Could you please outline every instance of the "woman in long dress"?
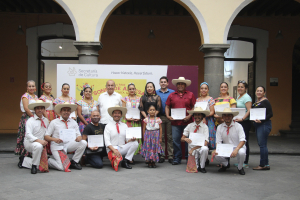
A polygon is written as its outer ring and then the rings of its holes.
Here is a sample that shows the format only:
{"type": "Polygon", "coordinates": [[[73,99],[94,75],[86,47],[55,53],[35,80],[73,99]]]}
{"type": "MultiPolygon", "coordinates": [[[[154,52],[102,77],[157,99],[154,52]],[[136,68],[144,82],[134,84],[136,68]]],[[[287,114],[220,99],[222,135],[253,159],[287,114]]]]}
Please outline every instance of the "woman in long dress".
{"type": "Polygon", "coordinates": [[[50,123],[53,119],[56,119],[56,115],[54,111],[54,105],[53,103],[55,99],[53,95],[51,94],[52,88],[51,84],[48,82],[46,82],[41,85],[41,89],[43,90],[43,94],[39,99],[45,102],[49,102],[50,104],[50,105],[45,111],[45,117],[47,117],[50,123]]]}

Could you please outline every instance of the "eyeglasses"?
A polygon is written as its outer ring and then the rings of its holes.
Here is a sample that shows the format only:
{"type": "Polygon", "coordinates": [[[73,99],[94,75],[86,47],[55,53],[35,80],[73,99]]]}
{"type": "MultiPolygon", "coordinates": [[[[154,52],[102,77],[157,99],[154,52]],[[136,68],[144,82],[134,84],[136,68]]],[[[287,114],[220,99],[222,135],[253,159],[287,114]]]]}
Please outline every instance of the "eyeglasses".
{"type": "Polygon", "coordinates": [[[238,83],[242,83],[244,84],[247,83],[243,80],[239,80],[238,83]]]}

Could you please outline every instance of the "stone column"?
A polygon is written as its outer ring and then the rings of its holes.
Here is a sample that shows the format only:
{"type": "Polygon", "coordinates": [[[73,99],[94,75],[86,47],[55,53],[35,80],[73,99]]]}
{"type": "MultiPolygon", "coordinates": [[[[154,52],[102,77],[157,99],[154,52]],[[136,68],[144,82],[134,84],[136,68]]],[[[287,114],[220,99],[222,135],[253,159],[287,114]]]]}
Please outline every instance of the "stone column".
{"type": "Polygon", "coordinates": [[[98,64],[98,55],[99,57],[98,51],[103,48],[103,46],[101,42],[86,42],[76,41],[72,44],[78,49],[79,64],[98,64]]]}
{"type": "Polygon", "coordinates": [[[226,51],[230,46],[230,44],[204,44],[200,46],[199,50],[205,53],[204,58],[204,81],[208,83],[209,85],[209,96],[216,98],[219,96],[220,91],[219,89],[220,83],[224,81],[224,54],[226,51]]]}

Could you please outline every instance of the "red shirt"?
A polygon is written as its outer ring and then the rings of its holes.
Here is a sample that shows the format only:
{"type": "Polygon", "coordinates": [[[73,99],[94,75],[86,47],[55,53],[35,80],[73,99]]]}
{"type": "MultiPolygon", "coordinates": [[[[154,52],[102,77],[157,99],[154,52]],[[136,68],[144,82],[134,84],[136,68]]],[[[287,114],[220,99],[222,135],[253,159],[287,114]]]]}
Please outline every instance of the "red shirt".
{"type": "MultiPolygon", "coordinates": [[[[176,92],[171,93],[168,98],[166,102],[166,106],[167,105],[171,108],[186,108],[186,111],[191,110],[194,106],[196,101],[196,99],[193,93],[189,91],[184,91],[184,92],[181,98],[177,90],[176,92]]],[[[192,116],[188,122],[184,122],[183,120],[173,120],[171,123],[171,124],[176,126],[181,125],[187,125],[193,121],[192,116]]],[[[186,116],[190,115],[186,112],[186,116]]]]}

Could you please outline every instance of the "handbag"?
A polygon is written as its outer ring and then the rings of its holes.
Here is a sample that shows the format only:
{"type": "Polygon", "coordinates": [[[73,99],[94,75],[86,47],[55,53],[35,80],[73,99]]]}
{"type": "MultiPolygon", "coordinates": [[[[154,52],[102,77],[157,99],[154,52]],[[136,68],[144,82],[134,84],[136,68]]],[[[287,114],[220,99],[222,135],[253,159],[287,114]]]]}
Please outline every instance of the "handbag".
{"type": "Polygon", "coordinates": [[[99,147],[97,150],[93,151],[91,149],[87,148],[86,149],[86,153],[87,155],[94,154],[99,154],[103,152],[103,147],[99,147]]]}

